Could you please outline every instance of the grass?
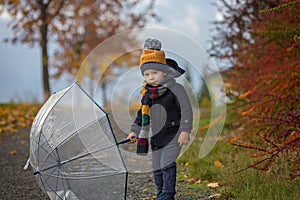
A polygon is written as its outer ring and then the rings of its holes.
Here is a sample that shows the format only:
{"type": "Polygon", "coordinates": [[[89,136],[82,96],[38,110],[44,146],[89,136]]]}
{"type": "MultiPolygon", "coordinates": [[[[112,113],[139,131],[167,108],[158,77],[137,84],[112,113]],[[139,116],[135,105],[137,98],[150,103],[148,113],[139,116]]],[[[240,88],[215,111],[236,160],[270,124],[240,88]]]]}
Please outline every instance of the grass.
{"type": "MultiPolygon", "coordinates": [[[[221,199],[234,199],[243,200],[254,199],[258,200],[262,199],[279,200],[292,200],[300,199],[300,178],[292,180],[283,176],[282,169],[288,168],[288,164],[283,161],[275,165],[268,171],[264,172],[253,169],[248,169],[244,171],[237,173],[236,172],[248,166],[254,161],[253,159],[248,156],[251,150],[244,149],[230,145],[227,141],[226,136],[221,135],[220,139],[209,154],[205,158],[201,159],[198,158],[199,151],[205,132],[200,131],[190,147],[178,161],[179,170],[178,181],[201,180],[200,184],[190,183],[191,187],[196,187],[204,192],[207,191],[214,194],[219,193],[221,194],[221,199]],[[212,182],[220,183],[221,186],[213,189],[207,187],[207,184],[212,182]]],[[[228,135],[230,131],[225,127],[224,132],[228,135]]],[[[207,121],[205,118],[203,121],[207,121]]]]}

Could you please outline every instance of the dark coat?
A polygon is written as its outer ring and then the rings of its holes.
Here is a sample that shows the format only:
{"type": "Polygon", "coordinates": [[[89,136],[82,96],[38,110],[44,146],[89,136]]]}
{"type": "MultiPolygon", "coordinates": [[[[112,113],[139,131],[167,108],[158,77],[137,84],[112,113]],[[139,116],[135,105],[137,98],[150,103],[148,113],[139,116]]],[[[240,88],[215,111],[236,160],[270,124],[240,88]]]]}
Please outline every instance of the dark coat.
{"type": "MultiPolygon", "coordinates": [[[[175,83],[167,89],[166,92],[156,99],[152,99],[150,105],[150,114],[152,134],[151,141],[151,145],[154,146],[162,147],[166,145],[176,136],[178,132],[186,131],[187,132],[191,132],[192,128],[192,124],[193,114],[190,102],[185,90],[182,85],[175,83]]],[[[141,129],[142,117],[141,108],[138,112],[135,120],[131,127],[131,131],[138,135],[141,129]]]]}

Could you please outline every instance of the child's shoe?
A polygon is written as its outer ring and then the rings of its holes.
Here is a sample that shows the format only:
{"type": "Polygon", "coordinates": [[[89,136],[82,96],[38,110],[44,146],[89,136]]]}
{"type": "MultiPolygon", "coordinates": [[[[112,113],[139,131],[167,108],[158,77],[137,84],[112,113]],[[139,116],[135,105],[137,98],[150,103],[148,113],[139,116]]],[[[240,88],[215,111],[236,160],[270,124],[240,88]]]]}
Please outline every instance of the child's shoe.
{"type": "Polygon", "coordinates": [[[156,200],[175,200],[174,196],[176,195],[173,193],[162,193],[161,195],[157,196],[156,200]]]}

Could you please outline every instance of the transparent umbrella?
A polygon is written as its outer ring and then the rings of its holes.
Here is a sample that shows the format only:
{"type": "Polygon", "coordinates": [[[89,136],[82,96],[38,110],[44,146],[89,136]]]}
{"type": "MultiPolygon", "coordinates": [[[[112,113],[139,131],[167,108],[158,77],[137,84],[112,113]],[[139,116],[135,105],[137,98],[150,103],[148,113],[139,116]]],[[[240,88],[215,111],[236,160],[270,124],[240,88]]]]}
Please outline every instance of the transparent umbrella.
{"type": "Polygon", "coordinates": [[[83,89],[77,82],[70,86],[52,95],[43,106],[38,113],[32,125],[30,136],[30,162],[39,185],[48,195],[50,199],[126,199],[126,188],[128,173],[118,145],[119,144],[112,130],[108,115],[83,89]]]}

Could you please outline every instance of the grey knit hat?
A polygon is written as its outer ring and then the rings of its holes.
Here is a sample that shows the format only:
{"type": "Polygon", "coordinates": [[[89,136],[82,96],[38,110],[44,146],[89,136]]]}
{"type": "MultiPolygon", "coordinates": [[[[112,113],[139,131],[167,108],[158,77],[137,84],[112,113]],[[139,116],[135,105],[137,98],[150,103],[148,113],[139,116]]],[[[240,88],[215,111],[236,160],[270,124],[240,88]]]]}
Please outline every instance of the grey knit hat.
{"type": "Polygon", "coordinates": [[[153,39],[150,38],[146,39],[144,46],[144,49],[161,50],[162,45],[160,41],[156,39],[153,39]]]}

